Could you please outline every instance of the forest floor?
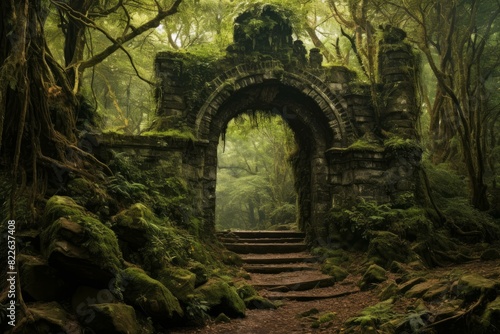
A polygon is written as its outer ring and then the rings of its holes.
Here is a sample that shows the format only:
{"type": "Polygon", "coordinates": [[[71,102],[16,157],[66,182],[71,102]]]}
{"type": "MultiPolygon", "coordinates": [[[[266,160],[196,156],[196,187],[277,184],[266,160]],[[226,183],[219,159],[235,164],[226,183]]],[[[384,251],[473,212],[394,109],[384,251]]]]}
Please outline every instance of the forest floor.
{"type": "MultiPolygon", "coordinates": [[[[251,334],[310,333],[344,333],[344,324],[348,319],[356,316],[365,308],[376,304],[380,302],[379,294],[384,284],[371,290],[363,291],[358,290],[357,284],[361,278],[360,274],[351,275],[343,281],[331,287],[314,289],[314,291],[302,292],[309,294],[314,293],[320,295],[339,296],[330,298],[308,301],[286,300],[286,299],[275,301],[278,307],[274,310],[247,310],[245,318],[233,319],[228,323],[221,323],[209,322],[204,327],[196,328],[178,328],[168,332],[172,334],[204,333],[211,334],[251,334]],[[336,315],[333,320],[321,325],[317,328],[313,328],[312,323],[317,319],[317,315],[332,311],[336,315]],[[306,316],[313,308],[316,315],[306,316]]],[[[411,275],[442,281],[449,281],[451,277],[455,277],[472,273],[496,279],[500,276],[500,259],[491,261],[478,261],[431,269],[420,268],[410,272],[411,275]]],[[[401,297],[396,299],[393,309],[399,310],[403,313],[417,303],[417,299],[401,297]]],[[[398,274],[390,274],[388,280],[398,281],[398,274]]],[[[426,303],[429,309],[440,307],[434,303],[426,303]]],[[[269,296],[273,294],[262,289],[259,294],[269,296]]],[[[353,262],[350,269],[357,267],[353,262]]]]}

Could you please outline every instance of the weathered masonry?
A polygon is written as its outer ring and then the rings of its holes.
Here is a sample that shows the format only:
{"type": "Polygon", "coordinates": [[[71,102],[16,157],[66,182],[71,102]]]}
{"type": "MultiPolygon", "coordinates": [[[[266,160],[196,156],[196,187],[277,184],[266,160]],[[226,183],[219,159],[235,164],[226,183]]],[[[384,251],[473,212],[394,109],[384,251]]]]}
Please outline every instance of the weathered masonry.
{"type": "Polygon", "coordinates": [[[226,57],[216,60],[184,53],[163,52],[156,55],[155,66],[158,82],[157,95],[158,101],[157,118],[151,126],[157,135],[130,137],[103,137],[104,147],[127,152],[134,155],[162,189],[162,179],[174,175],[181,176],[187,181],[192,215],[199,217],[207,234],[214,231],[215,193],[217,174],[217,145],[229,121],[239,114],[259,110],[281,115],[294,132],[299,150],[293,161],[300,212],[300,226],[307,232],[310,239],[326,236],[325,216],[332,207],[348,206],[361,198],[383,202],[396,202],[409,197],[414,193],[421,152],[415,144],[417,140],[415,126],[419,110],[415,94],[415,59],[409,45],[404,42],[405,33],[397,29],[388,27],[384,31],[378,45],[378,82],[374,85],[362,83],[354,72],[342,66],[323,66],[321,54],[318,49],[306,50],[302,42],[292,38],[292,27],[287,17],[271,6],[261,6],[245,12],[236,19],[234,31],[234,43],[228,48],[226,57]],[[258,20],[263,23],[259,29],[250,29],[249,20],[258,20]]]}

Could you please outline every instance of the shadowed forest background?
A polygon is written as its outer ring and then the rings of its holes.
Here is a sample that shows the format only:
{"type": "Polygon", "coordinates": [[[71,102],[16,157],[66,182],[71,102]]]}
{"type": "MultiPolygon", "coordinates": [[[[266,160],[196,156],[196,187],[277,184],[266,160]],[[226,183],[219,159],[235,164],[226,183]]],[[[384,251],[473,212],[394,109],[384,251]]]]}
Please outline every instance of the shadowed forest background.
{"type": "MultiPolygon", "coordinates": [[[[244,52],[247,63],[258,64],[264,59],[256,44],[267,42],[272,49],[274,40],[257,39],[279,23],[261,14],[270,7],[293,26],[292,39],[303,41],[306,51],[316,47],[324,67],[347,66],[367,89],[375,115],[381,116],[387,97],[380,93],[379,40],[406,40],[419,65],[407,71],[415,74],[418,114],[417,141],[402,140],[379,125],[348,148],[361,151],[379,145],[422,151],[419,190],[388,203],[360,200],[345,208],[332,207],[325,218],[326,231],[323,239],[307,240],[309,249],[318,259],[321,272],[339,282],[349,277],[361,291],[372,291],[380,301],[347,319],[324,318],[319,327],[336,322],[345,334],[371,330],[389,334],[403,329],[410,333],[446,333],[451,328],[458,333],[498,332],[500,272],[488,269],[500,256],[500,2],[483,0],[373,0],[243,1],[221,0],[19,0],[0,3],[0,210],[2,246],[8,237],[7,220],[16,220],[18,280],[16,284],[17,326],[14,330],[6,324],[7,309],[6,271],[1,270],[0,329],[19,333],[80,332],[111,325],[116,332],[162,333],[173,327],[210,324],[223,313],[231,318],[244,317],[248,308],[277,308],[254,289],[238,255],[228,250],[194,213],[189,182],[178,175],[157,180],[123,152],[112,152],[105,164],[96,155],[99,135],[155,137],[194,144],[198,139],[188,128],[155,129],[161,93],[153,58],[161,51],[179,52],[187,69],[195,67],[210,73],[231,50],[236,17],[248,10],[258,16],[248,19],[238,32],[253,46],[244,52]],[[468,263],[480,263],[482,276],[440,273],[437,279],[425,270],[468,263]],[[405,291],[423,282],[432,296],[411,295],[420,301],[415,309],[405,291]],[[89,297],[102,300],[97,305],[86,301],[89,297]],[[167,191],[155,190],[160,183],[167,191]],[[393,307],[395,300],[406,304],[393,307]]],[[[292,166],[297,163],[300,144],[287,123],[287,111],[250,108],[226,124],[218,144],[215,229],[307,230],[307,222],[300,226],[301,202],[292,166]]],[[[190,73],[193,87],[209,86],[202,73],[190,73]]],[[[195,100],[200,92],[193,91],[186,99],[195,100]]],[[[176,160],[162,167],[175,170],[176,160]]],[[[1,257],[2,268],[7,268],[7,258],[1,257]]]]}

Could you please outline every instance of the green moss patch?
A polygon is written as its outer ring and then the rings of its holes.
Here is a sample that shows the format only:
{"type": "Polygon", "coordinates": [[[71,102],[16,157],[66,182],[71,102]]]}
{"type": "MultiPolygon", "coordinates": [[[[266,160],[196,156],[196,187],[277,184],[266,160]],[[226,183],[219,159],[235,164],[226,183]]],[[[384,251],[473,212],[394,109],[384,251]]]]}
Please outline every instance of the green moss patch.
{"type": "Polygon", "coordinates": [[[359,285],[362,290],[367,290],[373,287],[373,285],[383,282],[387,279],[387,273],[385,269],[375,264],[371,264],[368,268],[363,275],[359,285]]]}
{"type": "Polygon", "coordinates": [[[189,270],[176,267],[167,267],[169,268],[164,268],[159,271],[156,276],[158,281],[162,283],[166,288],[168,288],[179,301],[186,303],[189,299],[189,295],[194,292],[196,279],[196,275],[189,270]]]}
{"type": "Polygon", "coordinates": [[[137,268],[129,268],[123,271],[122,275],[123,295],[126,302],[137,307],[150,317],[166,326],[170,326],[180,321],[184,314],[178,300],[164,285],[150,277],[143,271],[137,268]]]}
{"type": "Polygon", "coordinates": [[[72,198],[64,196],[52,196],[47,202],[44,211],[42,220],[44,228],[49,225],[59,218],[62,217],[70,218],[75,216],[77,217],[82,216],[84,212],[84,208],[76,203],[72,198]]]}
{"type": "Polygon", "coordinates": [[[211,279],[206,283],[195,290],[196,294],[200,297],[200,299],[205,301],[210,308],[210,314],[215,315],[222,313],[224,313],[231,317],[244,317],[246,308],[245,304],[238,294],[235,288],[230,286],[225,282],[219,279],[211,279]]]}

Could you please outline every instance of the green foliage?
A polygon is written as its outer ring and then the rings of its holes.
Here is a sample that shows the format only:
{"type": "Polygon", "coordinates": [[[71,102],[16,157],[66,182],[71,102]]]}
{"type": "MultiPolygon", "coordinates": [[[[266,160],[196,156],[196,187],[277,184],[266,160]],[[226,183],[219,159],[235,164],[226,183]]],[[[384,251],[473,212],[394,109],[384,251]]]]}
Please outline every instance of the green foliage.
{"type": "Polygon", "coordinates": [[[408,150],[421,149],[421,146],[414,140],[406,138],[407,139],[396,136],[390,136],[390,137],[384,140],[384,147],[391,150],[408,150]]]}
{"type": "Polygon", "coordinates": [[[185,311],[188,321],[192,322],[195,325],[200,326],[204,325],[206,321],[210,319],[209,313],[210,307],[206,301],[199,298],[199,296],[191,295],[185,307],[185,311]]]}
{"type": "Polygon", "coordinates": [[[413,241],[424,233],[428,233],[432,223],[427,219],[424,208],[412,207],[404,209],[395,208],[392,204],[379,204],[373,201],[368,201],[362,200],[350,209],[332,209],[329,214],[328,221],[335,226],[340,233],[349,236],[354,239],[363,239],[367,240],[371,239],[373,235],[372,231],[390,231],[399,236],[413,241]]]}
{"type": "Polygon", "coordinates": [[[359,315],[348,320],[345,324],[349,327],[359,326],[358,328],[362,331],[369,329],[370,327],[373,329],[378,329],[382,323],[386,323],[395,318],[396,314],[392,310],[392,306],[394,301],[391,299],[387,300],[372,306],[370,306],[362,310],[359,315]]]}
{"type": "Polygon", "coordinates": [[[133,201],[140,200],[144,195],[148,189],[145,185],[135,182],[130,182],[122,175],[118,172],[112,176],[107,179],[108,183],[107,187],[110,194],[118,196],[121,198],[127,199],[133,201]]]}
{"type": "Polygon", "coordinates": [[[368,239],[372,230],[384,230],[389,228],[390,224],[398,214],[398,210],[393,210],[389,204],[378,205],[376,202],[363,200],[349,210],[347,209],[342,210],[338,209],[333,209],[329,215],[329,219],[334,225],[338,227],[340,233],[346,233],[355,235],[364,239],[368,239]]]}
{"type": "Polygon", "coordinates": [[[465,177],[461,176],[457,172],[452,166],[444,164],[434,165],[427,163],[424,159],[424,167],[433,191],[433,193],[439,205],[447,204],[449,198],[451,203],[455,198],[460,197],[465,198],[467,193],[467,183],[465,177]]]}

